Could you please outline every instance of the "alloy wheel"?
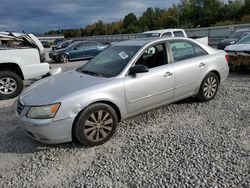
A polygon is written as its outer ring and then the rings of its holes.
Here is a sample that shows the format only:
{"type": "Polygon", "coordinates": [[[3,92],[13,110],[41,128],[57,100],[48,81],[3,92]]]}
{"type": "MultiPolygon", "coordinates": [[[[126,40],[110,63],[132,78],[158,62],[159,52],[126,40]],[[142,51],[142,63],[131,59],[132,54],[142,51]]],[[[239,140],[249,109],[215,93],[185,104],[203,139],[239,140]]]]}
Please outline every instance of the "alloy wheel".
{"type": "Polygon", "coordinates": [[[67,63],[69,60],[67,56],[68,55],[62,55],[61,58],[61,62],[63,63],[67,63]]]}
{"type": "Polygon", "coordinates": [[[208,77],[204,85],[203,89],[204,95],[208,98],[212,98],[215,94],[216,93],[218,84],[216,78],[215,78],[211,76],[212,77],[208,77]]]}
{"type": "Polygon", "coordinates": [[[6,95],[7,95],[11,94],[15,92],[17,88],[17,82],[12,78],[8,77],[4,77],[0,79],[0,93],[6,95]]]}
{"type": "Polygon", "coordinates": [[[113,124],[113,119],[110,113],[104,110],[99,110],[97,111],[96,111],[89,116],[85,122],[84,130],[84,134],[87,138],[89,140],[93,142],[96,142],[104,140],[107,136],[111,133],[113,124]]]}

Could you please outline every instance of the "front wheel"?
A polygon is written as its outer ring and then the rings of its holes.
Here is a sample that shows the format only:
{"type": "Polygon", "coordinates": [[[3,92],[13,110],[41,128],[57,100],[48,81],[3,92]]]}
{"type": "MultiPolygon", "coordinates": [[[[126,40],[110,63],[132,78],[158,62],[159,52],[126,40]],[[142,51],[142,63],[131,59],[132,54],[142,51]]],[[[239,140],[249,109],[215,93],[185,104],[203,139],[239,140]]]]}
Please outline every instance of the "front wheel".
{"type": "Polygon", "coordinates": [[[73,136],[81,143],[85,146],[94,146],[103,144],[111,138],[115,132],[118,122],[117,114],[116,113],[114,109],[108,105],[101,103],[97,103],[87,107],[87,108],[83,110],[77,118],[74,125],[73,130],[73,136]]]}
{"type": "Polygon", "coordinates": [[[200,101],[209,101],[213,99],[216,95],[218,90],[219,84],[219,79],[217,75],[215,73],[211,72],[210,73],[206,75],[202,82],[197,96],[200,101]]]}
{"type": "Polygon", "coordinates": [[[17,96],[22,92],[23,88],[23,82],[19,75],[16,74],[16,73],[9,71],[0,71],[0,99],[8,99],[13,98],[17,96]]]}
{"type": "Polygon", "coordinates": [[[69,62],[69,58],[66,54],[62,54],[60,57],[60,63],[65,63],[69,62]]]}

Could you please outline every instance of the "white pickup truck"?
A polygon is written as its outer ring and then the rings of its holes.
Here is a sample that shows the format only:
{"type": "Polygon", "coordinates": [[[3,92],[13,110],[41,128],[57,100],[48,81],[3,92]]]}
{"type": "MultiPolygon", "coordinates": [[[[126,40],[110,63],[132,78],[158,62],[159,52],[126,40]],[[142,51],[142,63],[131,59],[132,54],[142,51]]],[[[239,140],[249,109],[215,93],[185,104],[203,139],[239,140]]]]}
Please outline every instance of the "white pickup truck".
{"type": "MultiPolygon", "coordinates": [[[[162,30],[157,30],[147,31],[140,34],[140,37],[183,37],[187,38],[188,37],[185,31],[186,30],[180,29],[160,29],[162,30]]],[[[208,45],[208,37],[202,37],[200,38],[194,38],[195,40],[199,40],[198,41],[203,43],[204,44],[208,45]]]]}
{"type": "Polygon", "coordinates": [[[23,80],[32,79],[38,78],[50,74],[50,67],[48,63],[44,63],[45,57],[44,49],[40,41],[32,34],[24,34],[16,33],[0,32],[0,99],[6,99],[13,98],[17,96],[22,92],[23,88],[23,80]]]}

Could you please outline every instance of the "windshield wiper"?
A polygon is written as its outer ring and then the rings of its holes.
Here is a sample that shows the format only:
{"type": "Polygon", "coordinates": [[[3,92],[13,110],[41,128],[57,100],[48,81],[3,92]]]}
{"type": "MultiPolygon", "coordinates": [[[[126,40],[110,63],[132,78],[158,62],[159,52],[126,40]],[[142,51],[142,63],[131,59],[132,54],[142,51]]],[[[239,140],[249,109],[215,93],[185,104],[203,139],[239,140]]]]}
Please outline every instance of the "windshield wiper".
{"type": "Polygon", "coordinates": [[[103,75],[99,73],[94,72],[87,70],[80,70],[80,72],[84,73],[82,74],[86,74],[90,75],[103,77],[103,75]]]}

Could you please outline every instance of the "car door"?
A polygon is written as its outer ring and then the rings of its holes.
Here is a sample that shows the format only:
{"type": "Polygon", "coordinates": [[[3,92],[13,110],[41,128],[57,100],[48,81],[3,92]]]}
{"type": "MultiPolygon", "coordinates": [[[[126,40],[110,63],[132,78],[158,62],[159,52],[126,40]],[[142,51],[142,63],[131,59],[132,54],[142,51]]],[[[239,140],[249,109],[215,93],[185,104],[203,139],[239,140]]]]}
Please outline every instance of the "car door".
{"type": "Polygon", "coordinates": [[[185,40],[172,40],[170,41],[169,42],[169,46],[171,50],[172,58],[172,60],[174,68],[175,76],[174,74],[175,84],[175,88],[174,97],[175,99],[182,98],[186,96],[190,95],[196,92],[199,87],[199,83],[201,78],[206,70],[206,67],[209,60],[209,58],[205,58],[208,54],[205,50],[195,43],[185,40]]]}
{"type": "Polygon", "coordinates": [[[84,56],[82,55],[85,49],[85,47],[84,42],[78,42],[77,45],[74,46],[71,50],[69,54],[71,59],[80,59],[84,56]]]}
{"type": "Polygon", "coordinates": [[[145,73],[141,73],[134,75],[127,75],[124,81],[124,85],[126,97],[127,105],[127,110],[129,115],[148,109],[166,102],[173,99],[174,89],[174,70],[173,65],[167,63],[168,61],[165,44],[161,43],[150,47],[142,53],[138,59],[135,64],[142,64],[148,67],[149,71],[145,73]]]}
{"type": "Polygon", "coordinates": [[[85,49],[83,55],[85,58],[92,57],[96,55],[98,50],[98,43],[94,42],[86,42],[85,45],[85,49]]]}

